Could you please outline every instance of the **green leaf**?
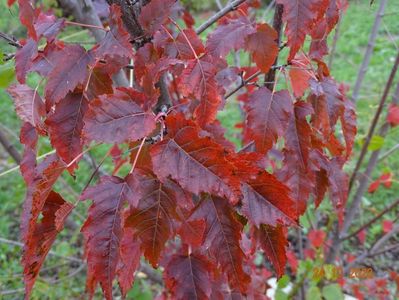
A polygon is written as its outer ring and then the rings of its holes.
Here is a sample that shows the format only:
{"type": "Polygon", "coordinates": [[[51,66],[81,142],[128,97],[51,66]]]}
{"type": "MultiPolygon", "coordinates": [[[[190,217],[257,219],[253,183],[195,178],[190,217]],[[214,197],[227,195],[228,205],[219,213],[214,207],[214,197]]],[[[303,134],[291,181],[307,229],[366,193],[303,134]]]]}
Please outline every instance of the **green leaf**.
{"type": "Polygon", "coordinates": [[[374,135],[371,139],[370,144],[368,146],[368,150],[372,151],[376,151],[382,148],[382,147],[384,143],[384,137],[378,135],[374,135]]]}
{"type": "Polygon", "coordinates": [[[331,285],[324,286],[322,290],[322,294],[325,299],[328,300],[343,300],[344,298],[341,288],[339,284],[329,284],[331,285]]]}
{"type": "Polygon", "coordinates": [[[0,65],[0,88],[6,88],[12,83],[15,78],[15,68],[13,62],[10,61],[2,65],[0,65]]]}
{"type": "MultiPolygon", "coordinates": [[[[321,295],[321,293],[318,287],[317,286],[313,286],[309,288],[306,294],[306,299],[318,300],[322,300],[321,295]]],[[[338,300],[337,298],[336,300],[338,300]]]]}
{"type": "Polygon", "coordinates": [[[286,275],[282,276],[278,281],[278,286],[277,284],[278,289],[282,289],[286,287],[290,281],[290,278],[286,275]]]}
{"type": "Polygon", "coordinates": [[[4,54],[1,50],[0,52],[0,65],[3,65],[4,63],[4,54]]]}
{"type": "Polygon", "coordinates": [[[288,295],[281,290],[277,289],[275,295],[275,300],[288,300],[288,295]]]}

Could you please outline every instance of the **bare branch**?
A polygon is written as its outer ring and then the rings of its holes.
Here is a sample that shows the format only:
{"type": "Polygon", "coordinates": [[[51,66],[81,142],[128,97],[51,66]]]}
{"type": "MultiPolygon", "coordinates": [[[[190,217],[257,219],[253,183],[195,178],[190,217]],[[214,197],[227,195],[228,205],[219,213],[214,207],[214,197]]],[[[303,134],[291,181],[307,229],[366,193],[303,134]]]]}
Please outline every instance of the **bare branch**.
{"type": "Polygon", "coordinates": [[[17,48],[22,48],[22,46],[18,41],[17,39],[6,34],[2,32],[0,32],[0,37],[7,41],[9,45],[13,46],[17,48]]]}
{"type": "Polygon", "coordinates": [[[238,6],[245,2],[247,0],[235,0],[229,4],[217,13],[211,17],[209,19],[196,29],[196,34],[200,34],[221,18],[230,12],[236,10],[238,6]]]}

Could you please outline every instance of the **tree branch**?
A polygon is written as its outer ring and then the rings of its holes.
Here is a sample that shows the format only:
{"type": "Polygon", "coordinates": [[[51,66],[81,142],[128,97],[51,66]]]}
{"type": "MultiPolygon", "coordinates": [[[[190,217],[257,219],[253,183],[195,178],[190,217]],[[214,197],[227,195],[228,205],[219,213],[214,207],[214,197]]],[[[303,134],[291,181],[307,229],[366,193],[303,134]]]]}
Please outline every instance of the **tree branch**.
{"type": "Polygon", "coordinates": [[[196,34],[200,34],[216,22],[221,18],[230,12],[235,10],[239,7],[238,6],[245,2],[247,0],[235,0],[229,4],[217,13],[211,17],[196,29],[196,34]]]}
{"type": "MultiPolygon", "coordinates": [[[[282,29],[283,22],[282,21],[283,8],[285,8],[280,4],[276,4],[275,9],[273,23],[273,27],[277,33],[277,44],[280,49],[282,29]]],[[[276,70],[275,68],[271,68],[267,74],[265,76],[265,85],[269,90],[273,90],[275,79],[276,70]]],[[[273,67],[277,66],[278,62],[278,53],[277,56],[274,62],[273,67]]]]}
{"type": "Polygon", "coordinates": [[[0,37],[7,41],[9,45],[10,45],[17,48],[22,48],[22,46],[18,41],[17,39],[6,34],[2,32],[0,32],[0,37]]]}

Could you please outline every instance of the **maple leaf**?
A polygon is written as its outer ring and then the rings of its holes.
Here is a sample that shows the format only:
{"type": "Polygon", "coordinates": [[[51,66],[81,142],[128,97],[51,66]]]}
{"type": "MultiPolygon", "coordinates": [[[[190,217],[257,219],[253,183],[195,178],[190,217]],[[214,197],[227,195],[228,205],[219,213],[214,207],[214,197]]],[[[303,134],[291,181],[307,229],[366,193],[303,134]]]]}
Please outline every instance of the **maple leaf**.
{"type": "Polygon", "coordinates": [[[312,78],[312,73],[308,69],[310,66],[308,59],[302,55],[297,55],[291,62],[291,66],[288,73],[290,80],[291,85],[293,90],[294,96],[298,98],[302,96],[309,86],[309,79],[312,78]]]}
{"type": "Polygon", "coordinates": [[[112,282],[115,277],[119,256],[120,241],[122,236],[121,211],[123,205],[127,200],[133,207],[137,205],[132,187],[132,183],[133,177],[128,175],[125,179],[113,176],[103,176],[98,184],[85,190],[81,196],[81,200],[92,199],[94,203],[89,207],[88,217],[81,230],[85,238],[85,247],[87,255],[88,272],[87,287],[90,294],[92,296],[98,282],[100,283],[106,299],[112,299],[112,282]]]}
{"type": "Polygon", "coordinates": [[[21,24],[25,26],[27,30],[28,34],[29,37],[37,41],[37,35],[34,26],[37,17],[37,13],[32,5],[31,1],[27,0],[18,0],[19,10],[19,17],[21,24]]]}
{"type": "Polygon", "coordinates": [[[242,204],[242,212],[248,219],[251,223],[258,227],[262,224],[267,224],[273,226],[277,226],[278,223],[286,225],[292,225],[297,223],[298,216],[295,207],[295,203],[289,196],[289,189],[274,176],[266,172],[260,170],[256,177],[249,179],[246,183],[242,183],[242,191],[243,195],[242,204]]]}
{"type": "Polygon", "coordinates": [[[211,281],[212,265],[206,257],[198,253],[193,253],[189,254],[174,254],[168,263],[164,277],[166,285],[173,294],[174,299],[210,299],[211,289],[211,281]]]}
{"type": "Polygon", "coordinates": [[[313,247],[318,248],[322,246],[324,242],[326,237],[326,233],[324,231],[320,230],[310,230],[309,234],[308,232],[308,237],[310,242],[313,247]]]}
{"type": "Polygon", "coordinates": [[[137,208],[132,208],[125,222],[125,227],[134,229],[134,237],[141,241],[141,249],[143,249],[145,256],[155,268],[158,266],[159,258],[165,246],[166,241],[172,237],[174,233],[174,220],[180,220],[176,210],[177,203],[175,191],[179,189],[177,185],[172,182],[167,180],[160,182],[153,174],[144,172],[140,170],[135,170],[132,182],[132,186],[135,193],[135,200],[138,204],[137,208]]]}
{"type": "Polygon", "coordinates": [[[121,8],[117,5],[114,4],[110,6],[110,16],[109,20],[111,29],[107,32],[105,36],[91,51],[96,58],[105,58],[106,56],[113,57],[115,56],[133,58],[133,53],[132,46],[130,43],[130,36],[124,27],[122,22],[121,13],[121,8]]]}
{"type": "Polygon", "coordinates": [[[45,109],[43,101],[37,91],[32,89],[28,86],[24,84],[13,84],[6,90],[11,96],[13,98],[15,107],[17,114],[22,121],[30,123],[34,127],[41,129],[43,126],[41,118],[45,115],[45,109]]]}
{"type": "Polygon", "coordinates": [[[134,276],[136,271],[140,265],[140,259],[141,253],[139,240],[133,239],[133,230],[129,228],[124,228],[120,245],[120,259],[118,263],[117,270],[118,282],[121,289],[122,295],[125,299],[127,292],[131,289],[134,280],[134,276]]]}
{"type": "MultiPolygon", "coordinates": [[[[49,114],[45,122],[48,127],[51,143],[56,150],[58,155],[62,158],[64,162],[68,164],[74,160],[82,151],[83,143],[81,136],[83,125],[83,119],[88,107],[88,100],[82,92],[77,91],[73,93],[68,93],[66,97],[56,105],[55,110],[49,114]]],[[[71,172],[76,166],[76,164],[70,168],[71,172]]]]}
{"type": "MultiPolygon", "coordinates": [[[[235,19],[230,20],[224,24],[218,26],[214,32],[210,34],[206,43],[206,47],[208,52],[213,56],[218,57],[224,57],[232,50],[237,50],[245,47],[246,39],[248,35],[256,33],[256,29],[252,25],[247,17],[242,16],[242,17],[235,19]]],[[[252,49],[254,49],[256,45],[256,41],[252,39],[252,49]]]]}
{"type": "Polygon", "coordinates": [[[228,202],[224,199],[217,197],[213,197],[205,194],[189,218],[189,220],[206,220],[206,226],[204,247],[208,249],[211,254],[221,266],[222,270],[226,273],[228,278],[230,287],[244,294],[250,281],[250,277],[244,271],[242,266],[245,260],[245,255],[241,249],[240,244],[242,225],[238,222],[236,217],[228,202]]]}
{"type": "Polygon", "coordinates": [[[88,99],[93,99],[101,95],[108,94],[112,94],[113,92],[113,82],[108,70],[98,63],[93,69],[90,78],[87,88],[86,94],[88,99]]]}
{"type": "Polygon", "coordinates": [[[175,180],[186,190],[196,194],[202,192],[206,192],[225,197],[233,202],[236,201],[235,191],[239,190],[239,180],[233,176],[233,168],[228,160],[228,156],[223,148],[208,137],[200,138],[198,128],[193,121],[185,120],[181,114],[175,116],[169,115],[166,120],[166,125],[168,130],[168,134],[162,142],[158,143],[151,148],[151,153],[154,171],[159,177],[162,180],[170,176],[175,180]]]}
{"type": "Polygon", "coordinates": [[[37,19],[34,25],[35,30],[38,37],[45,37],[49,43],[50,42],[53,41],[59,32],[64,28],[65,24],[65,20],[56,18],[54,15],[49,15],[41,12],[37,18],[37,19]]]}
{"type": "Polygon", "coordinates": [[[16,63],[15,64],[16,74],[17,80],[21,83],[25,83],[26,79],[26,76],[33,64],[32,62],[35,57],[36,57],[38,53],[38,49],[37,48],[38,46],[36,41],[32,39],[28,39],[22,48],[18,49],[15,56],[16,63]]]}
{"type": "Polygon", "coordinates": [[[40,269],[57,235],[63,228],[64,222],[74,207],[73,205],[65,201],[58,193],[51,191],[45,201],[42,211],[42,217],[40,222],[35,224],[29,243],[24,246],[29,248],[29,250],[25,250],[22,260],[22,264],[24,268],[24,275],[25,289],[26,293],[25,298],[28,299],[40,269]]]}
{"type": "Polygon", "coordinates": [[[127,141],[134,141],[142,138],[150,134],[155,128],[155,117],[151,111],[147,112],[142,109],[139,102],[131,97],[127,90],[121,89],[116,89],[113,94],[104,95],[90,102],[88,110],[84,118],[84,124],[83,135],[89,140],[94,140],[99,142],[112,143],[121,143],[127,141]]]}
{"type": "Polygon", "coordinates": [[[284,90],[273,93],[267,87],[262,87],[250,95],[249,101],[245,105],[245,109],[247,113],[246,122],[246,131],[249,140],[255,140],[256,151],[264,153],[271,149],[273,145],[277,140],[279,136],[283,136],[288,125],[288,122],[292,113],[292,105],[290,96],[288,91],[284,90]]]}
{"type": "Polygon", "coordinates": [[[201,101],[195,110],[194,114],[197,119],[199,124],[203,126],[214,121],[215,120],[217,111],[222,101],[220,94],[220,88],[215,78],[217,70],[211,57],[206,55],[196,59],[190,60],[180,76],[180,90],[183,96],[192,96],[201,101]]]}
{"type": "Polygon", "coordinates": [[[142,28],[146,31],[148,35],[151,35],[161,28],[161,27],[167,20],[177,1],[175,0],[152,0],[146,5],[142,8],[138,19],[142,28]]]}
{"type": "Polygon", "coordinates": [[[268,72],[277,57],[279,49],[276,41],[277,39],[277,34],[275,30],[267,24],[259,24],[255,33],[249,35],[246,40],[245,47],[251,54],[253,60],[261,71],[265,73],[268,72]]]}
{"type": "Polygon", "coordinates": [[[283,16],[283,20],[287,23],[285,33],[288,38],[287,42],[290,47],[290,51],[288,61],[292,60],[305,41],[306,34],[309,34],[315,25],[317,20],[322,16],[327,8],[328,1],[324,0],[308,0],[304,1],[300,0],[277,0],[277,3],[284,5],[283,16]]]}
{"type": "Polygon", "coordinates": [[[252,228],[252,238],[254,242],[259,244],[265,253],[267,257],[273,265],[276,271],[278,279],[284,274],[284,269],[287,261],[286,250],[288,243],[284,230],[283,226],[279,224],[275,227],[267,225],[261,225],[259,228],[255,227],[252,228]]]}
{"type": "Polygon", "coordinates": [[[307,103],[301,101],[297,101],[294,105],[294,113],[291,117],[286,133],[286,144],[285,146],[287,150],[293,153],[298,161],[296,162],[301,165],[302,170],[307,170],[309,167],[309,154],[311,147],[311,137],[312,131],[310,126],[307,121],[306,117],[313,112],[312,107],[307,103]]]}
{"type": "Polygon", "coordinates": [[[66,45],[56,58],[54,62],[55,64],[48,76],[48,81],[45,90],[46,107],[48,111],[52,105],[56,104],[67,95],[68,92],[72,92],[79,84],[85,84],[89,75],[89,65],[94,61],[92,55],[85,50],[82,46],[75,44],[71,45],[66,45]]]}

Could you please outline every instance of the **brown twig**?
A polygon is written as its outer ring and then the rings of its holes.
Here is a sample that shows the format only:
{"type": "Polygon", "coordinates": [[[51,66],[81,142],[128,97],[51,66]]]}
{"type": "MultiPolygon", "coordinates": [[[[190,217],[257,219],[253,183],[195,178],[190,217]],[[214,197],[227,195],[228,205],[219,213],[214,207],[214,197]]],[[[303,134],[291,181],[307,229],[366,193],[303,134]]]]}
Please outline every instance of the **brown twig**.
{"type": "Polygon", "coordinates": [[[355,236],[363,230],[371,225],[377,221],[382,217],[388,212],[392,210],[394,208],[399,204],[399,199],[397,200],[389,206],[374,217],[352,233],[348,235],[341,238],[341,241],[343,241],[351,238],[355,236]]]}
{"type": "Polygon", "coordinates": [[[0,32],[0,37],[7,41],[9,45],[10,45],[17,48],[22,48],[22,46],[18,41],[17,39],[6,34],[2,32],[0,32]]]}
{"type": "Polygon", "coordinates": [[[230,12],[235,10],[239,7],[238,6],[245,2],[247,0],[235,0],[229,4],[217,13],[211,17],[196,29],[196,34],[200,34],[221,18],[230,12]]]}
{"type": "Polygon", "coordinates": [[[384,106],[390,90],[398,68],[399,64],[399,51],[397,56],[386,85],[378,107],[373,119],[368,133],[365,141],[362,147],[360,155],[357,161],[356,165],[349,182],[349,192],[350,192],[360,167],[367,152],[368,147],[374,134],[377,125],[384,106]]]}
{"type": "MultiPolygon", "coordinates": [[[[280,47],[282,30],[283,20],[282,22],[283,8],[284,8],[282,4],[277,4],[275,7],[274,17],[273,22],[273,27],[277,33],[277,44],[280,49],[280,47]]],[[[267,74],[265,76],[265,86],[270,90],[272,90],[274,85],[276,70],[276,68],[272,68],[271,68],[267,74]]],[[[278,62],[278,54],[273,65],[274,67],[277,66],[278,62]]]]}

